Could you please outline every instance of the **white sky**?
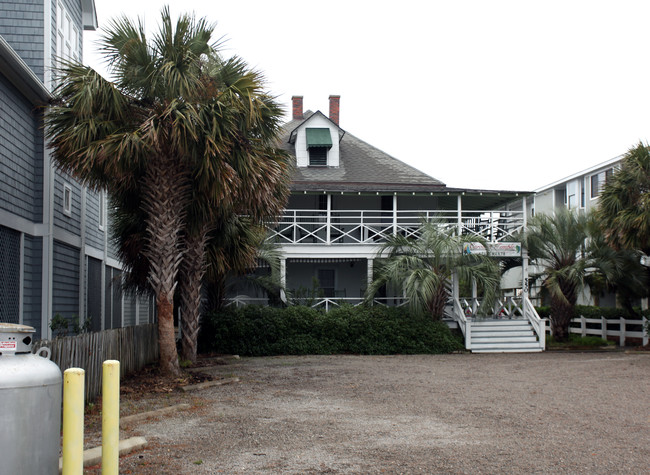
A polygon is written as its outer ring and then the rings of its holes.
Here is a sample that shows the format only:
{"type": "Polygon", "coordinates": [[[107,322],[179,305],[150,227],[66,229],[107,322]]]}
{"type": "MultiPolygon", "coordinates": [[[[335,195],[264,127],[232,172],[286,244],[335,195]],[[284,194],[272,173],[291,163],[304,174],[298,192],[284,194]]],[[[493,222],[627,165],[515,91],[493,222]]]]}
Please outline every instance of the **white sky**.
{"type": "MultiPolygon", "coordinates": [[[[238,55],[267,76],[268,88],[290,112],[291,95],[304,95],[304,108],[328,113],[329,94],[341,95],[340,127],[352,134],[453,187],[492,189],[532,190],[623,153],[650,134],[650,1],[514,0],[399,1],[329,0],[323,2],[270,0],[168,0],[173,16],[190,11],[217,24],[216,35],[227,38],[222,50],[225,56],[238,55]]],[[[95,0],[100,28],[118,14],[144,17],[148,29],[156,29],[163,2],[155,0],[95,0]]],[[[85,32],[84,61],[102,72],[103,67],[94,43],[100,32],[85,32]]]]}

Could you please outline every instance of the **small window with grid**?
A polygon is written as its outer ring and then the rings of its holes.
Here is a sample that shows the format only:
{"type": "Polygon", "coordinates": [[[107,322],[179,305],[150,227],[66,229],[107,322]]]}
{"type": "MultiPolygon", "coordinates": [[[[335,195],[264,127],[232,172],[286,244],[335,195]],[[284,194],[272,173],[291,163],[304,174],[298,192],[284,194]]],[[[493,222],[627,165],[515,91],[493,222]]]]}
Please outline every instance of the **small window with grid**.
{"type": "Polygon", "coordinates": [[[309,150],[309,156],[310,160],[309,165],[312,166],[327,166],[327,153],[328,149],[325,147],[310,147],[309,150]]]}

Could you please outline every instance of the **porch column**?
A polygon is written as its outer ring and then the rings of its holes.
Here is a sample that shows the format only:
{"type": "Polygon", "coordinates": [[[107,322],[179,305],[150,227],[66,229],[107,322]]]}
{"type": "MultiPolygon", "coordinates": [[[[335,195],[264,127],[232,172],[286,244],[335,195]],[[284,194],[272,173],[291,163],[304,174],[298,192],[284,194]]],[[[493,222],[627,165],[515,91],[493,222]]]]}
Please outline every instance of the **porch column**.
{"type": "Polygon", "coordinates": [[[527,226],[527,198],[523,196],[522,201],[522,208],[523,214],[522,212],[523,221],[523,225],[524,231],[526,230],[527,226]]]}
{"type": "Polygon", "coordinates": [[[285,259],[284,257],[280,259],[280,285],[281,283],[280,296],[281,300],[285,303],[287,302],[285,290],[286,286],[286,257],[285,259]]]}
{"type": "Polygon", "coordinates": [[[326,194],[327,198],[326,223],[326,242],[328,245],[331,244],[331,207],[332,195],[330,194],[326,194]]]}
{"type": "Polygon", "coordinates": [[[526,319],[528,318],[526,312],[526,301],[528,300],[529,292],[528,266],[528,254],[526,249],[522,247],[522,310],[523,318],[526,319]]]}
{"type": "Polygon", "coordinates": [[[369,288],[372,283],[373,279],[374,265],[374,259],[368,258],[367,261],[367,285],[369,288]]]}
{"type": "Polygon", "coordinates": [[[393,197],[393,235],[397,235],[397,211],[398,205],[397,198],[397,194],[394,194],[393,197]]]}
{"type": "Polygon", "coordinates": [[[460,193],[457,197],[457,228],[458,236],[462,236],[462,197],[460,193]]]}

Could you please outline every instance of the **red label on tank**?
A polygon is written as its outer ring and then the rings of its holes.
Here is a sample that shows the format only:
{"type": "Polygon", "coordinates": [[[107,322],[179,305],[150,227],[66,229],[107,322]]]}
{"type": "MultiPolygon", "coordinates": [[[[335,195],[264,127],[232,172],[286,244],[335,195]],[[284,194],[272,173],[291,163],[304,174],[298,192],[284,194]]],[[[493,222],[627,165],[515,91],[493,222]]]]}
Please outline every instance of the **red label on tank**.
{"type": "Polygon", "coordinates": [[[14,341],[0,341],[0,350],[6,349],[5,350],[11,349],[15,350],[16,348],[16,342],[14,341]]]}

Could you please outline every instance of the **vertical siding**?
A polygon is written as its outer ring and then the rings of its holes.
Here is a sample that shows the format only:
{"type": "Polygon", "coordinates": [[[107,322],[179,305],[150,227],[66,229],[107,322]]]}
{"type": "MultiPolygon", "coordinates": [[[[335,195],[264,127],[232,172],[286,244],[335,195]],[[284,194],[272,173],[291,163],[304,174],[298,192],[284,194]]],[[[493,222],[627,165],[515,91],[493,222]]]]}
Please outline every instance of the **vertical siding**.
{"type": "Polygon", "coordinates": [[[79,250],[71,246],[55,241],[53,252],[53,283],[52,308],[53,316],[58,313],[72,321],[73,316],[79,316],[79,284],[80,274],[79,250]]]}
{"type": "Polygon", "coordinates": [[[0,73],[0,143],[0,207],[12,213],[29,220],[40,221],[42,210],[42,152],[43,140],[39,125],[39,117],[33,110],[32,105],[22,97],[18,91],[0,73]]]}
{"type": "Polygon", "coordinates": [[[41,309],[42,301],[41,297],[42,293],[42,256],[43,238],[24,235],[24,266],[23,311],[23,324],[35,327],[37,336],[41,336],[41,309]]]}
{"type": "Polygon", "coordinates": [[[44,74],[44,0],[0,0],[0,33],[31,69],[42,81],[44,74]]]}

